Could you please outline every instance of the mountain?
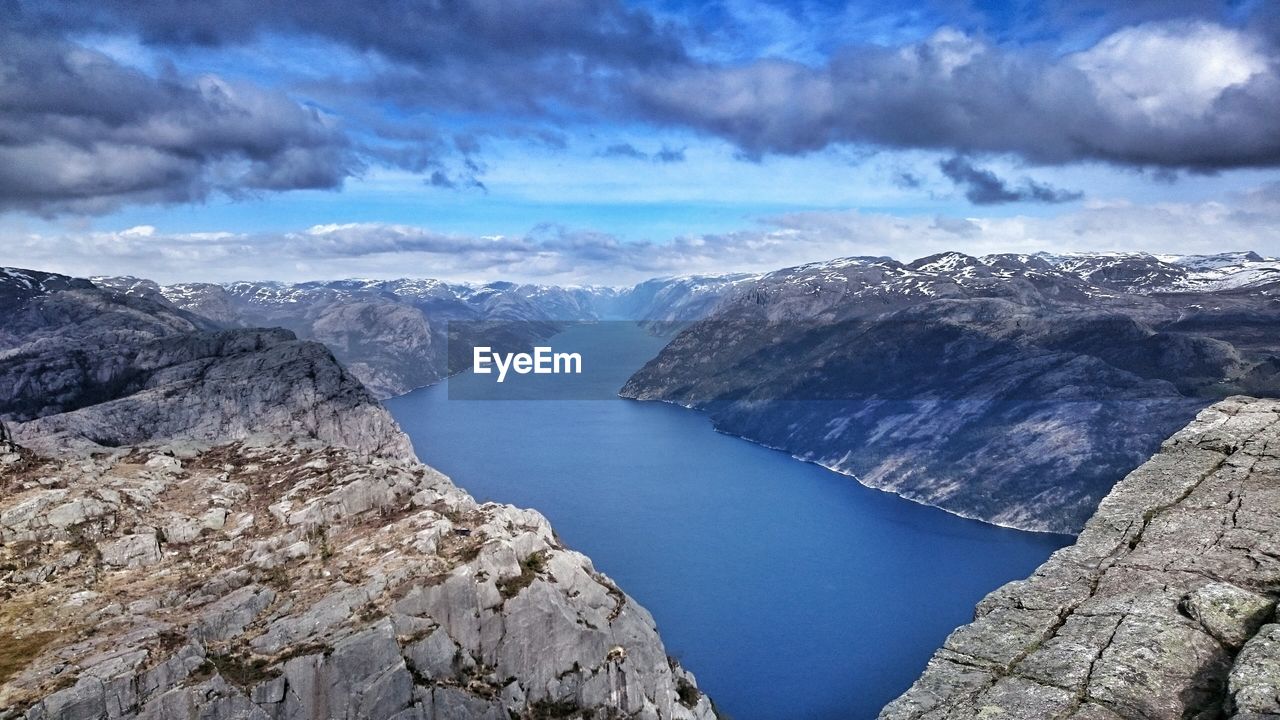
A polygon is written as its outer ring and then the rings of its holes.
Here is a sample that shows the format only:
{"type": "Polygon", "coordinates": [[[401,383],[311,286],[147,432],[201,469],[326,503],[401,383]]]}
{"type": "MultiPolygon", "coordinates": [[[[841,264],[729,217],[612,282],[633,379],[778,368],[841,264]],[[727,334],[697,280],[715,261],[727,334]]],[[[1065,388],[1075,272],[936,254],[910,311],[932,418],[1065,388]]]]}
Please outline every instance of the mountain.
{"type": "Polygon", "coordinates": [[[628,288],[616,291],[611,296],[598,298],[595,304],[601,319],[627,319],[658,323],[681,323],[703,318],[709,314],[723,297],[737,287],[759,277],[747,274],[726,274],[722,275],[695,275],[652,279],[628,288]]]}
{"type": "Polygon", "coordinates": [[[281,327],[327,346],[349,371],[380,398],[394,396],[437,381],[469,363],[468,348],[481,344],[520,351],[559,332],[566,322],[623,319],[678,323],[703,317],[726,291],[751,276],[728,275],[672,278],[648,281],[631,288],[565,287],[497,282],[482,284],[447,283],[432,279],[346,280],[287,284],[270,282],[190,283],[165,286],[131,277],[92,279],[99,285],[189,312],[222,327],[281,327]],[[448,352],[451,337],[455,342],[455,353],[448,352]]]}
{"type": "Polygon", "coordinates": [[[650,615],[584,556],[565,547],[541,514],[494,503],[479,504],[438,472],[418,462],[405,436],[378,401],[318,343],[298,340],[288,330],[229,329],[173,305],[145,283],[112,289],[74,278],[10,269],[0,275],[0,523],[0,718],[83,720],[103,718],[357,718],[372,720],[534,719],[576,716],[709,720],[715,712],[689,673],[667,655],[650,615]]]}
{"type": "Polygon", "coordinates": [[[1276,394],[1280,358],[1280,283],[1262,269],[1280,265],[1249,253],[1206,257],[995,255],[980,258],[945,252],[904,264],[889,258],[847,258],[777,271],[733,287],[708,317],[688,327],[626,383],[623,396],[672,402],[707,411],[716,427],[854,476],[863,483],[962,515],[1023,529],[1076,533],[1112,484],[1147,458],[1163,440],[1212,401],[1233,393],[1276,394]]]}
{"type": "Polygon", "coordinates": [[[1036,718],[1040,720],[1207,719],[1261,720],[1280,716],[1280,619],[1276,614],[1280,561],[1276,446],[1280,443],[1280,401],[1233,397],[1202,411],[1193,423],[1170,438],[1154,457],[1123,479],[1104,500],[1074,545],[1056,553],[1030,577],[996,590],[979,604],[975,621],[952,632],[915,685],[881,712],[881,720],[945,720],[981,717],[1036,718]]]}
{"type": "Polygon", "coordinates": [[[1143,253],[1072,254],[1056,255],[1042,253],[1037,256],[1057,268],[1093,283],[1132,292],[1213,291],[1266,286],[1280,282],[1280,261],[1263,257],[1253,252],[1233,252],[1211,255],[1154,255],[1143,253]]]}

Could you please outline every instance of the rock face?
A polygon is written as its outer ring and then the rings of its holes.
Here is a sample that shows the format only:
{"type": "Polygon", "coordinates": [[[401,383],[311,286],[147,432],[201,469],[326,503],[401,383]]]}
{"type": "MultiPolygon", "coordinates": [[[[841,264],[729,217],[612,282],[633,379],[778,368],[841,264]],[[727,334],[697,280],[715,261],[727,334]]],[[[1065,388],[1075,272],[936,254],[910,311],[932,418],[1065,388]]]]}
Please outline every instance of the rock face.
{"type": "Polygon", "coordinates": [[[1184,259],[1184,265],[1152,257],[967,256],[949,252],[905,264],[886,258],[851,258],[782,270],[741,285],[717,304],[714,313],[683,331],[623,387],[623,396],[668,401],[705,410],[718,428],[856,477],[860,482],[959,514],[1017,528],[1076,533],[1112,485],[1146,458],[1200,409],[1229,394],[1280,395],[1280,284],[1256,256],[1184,259]]]}
{"type": "Polygon", "coordinates": [[[713,718],[713,709],[692,678],[666,655],[651,617],[583,556],[562,546],[541,514],[508,506],[477,503],[434,470],[411,461],[382,458],[306,442],[252,448],[241,444],[123,449],[71,461],[46,459],[10,445],[0,460],[0,718],[83,720],[106,718],[345,718],[364,720],[558,718],[564,717],[713,718]]]}
{"type": "Polygon", "coordinates": [[[41,283],[19,282],[10,273],[7,293],[0,281],[0,415],[20,443],[43,449],[75,447],[90,449],[180,439],[207,441],[255,438],[313,438],[363,452],[394,457],[412,457],[411,446],[388,413],[319,343],[299,341],[286,330],[216,330],[211,322],[140,294],[100,289],[84,281],[45,275],[41,283]]]}
{"type": "Polygon", "coordinates": [[[1280,717],[1280,619],[1275,615],[1280,582],[1280,401],[1233,397],[1202,411],[1193,423],[1167,440],[1157,455],[1123,479],[1103,501],[1074,546],[1058,551],[1027,580],[1012,582],[983,599],[974,622],[953,632],[919,680],[881,713],[882,720],[931,720],[1005,717],[1047,720],[1193,719],[1230,718],[1254,720],[1280,717]]]}

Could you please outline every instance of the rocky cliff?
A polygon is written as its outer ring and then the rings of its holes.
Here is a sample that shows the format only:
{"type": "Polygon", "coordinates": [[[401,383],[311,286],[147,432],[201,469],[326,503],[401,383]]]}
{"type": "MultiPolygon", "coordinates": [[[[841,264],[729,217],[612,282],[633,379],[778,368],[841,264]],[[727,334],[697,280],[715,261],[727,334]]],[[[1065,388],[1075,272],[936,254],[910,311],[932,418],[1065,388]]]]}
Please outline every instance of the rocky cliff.
{"type": "Polygon", "coordinates": [[[0,415],[19,442],[40,449],[96,449],[181,438],[206,441],[282,437],[313,438],[366,453],[412,458],[411,446],[388,413],[319,343],[298,341],[289,331],[252,329],[217,330],[210,321],[142,296],[98,288],[85,281],[11,270],[0,281],[0,415]]]}
{"type": "Polygon", "coordinates": [[[607,717],[712,718],[711,705],[687,673],[666,655],[651,617],[583,556],[562,546],[542,515],[498,504],[479,505],[440,474],[412,461],[372,458],[312,442],[257,447],[180,445],[123,449],[71,461],[45,459],[10,445],[0,457],[0,620],[0,717],[69,720],[130,717],[425,719],[607,717]]]}
{"type": "Polygon", "coordinates": [[[1104,500],[1074,545],[1057,552],[1027,580],[1012,582],[983,599],[974,622],[955,631],[935,655],[919,680],[881,713],[882,720],[937,720],[967,718],[1035,718],[1039,720],[1212,719],[1258,720],[1280,717],[1280,623],[1276,613],[1280,582],[1280,401],[1233,397],[1204,410],[1190,425],[1167,440],[1154,457],[1123,479],[1104,500]]]}
{"type": "Polygon", "coordinates": [[[139,292],[14,270],[1,277],[0,409],[13,424],[0,430],[0,718],[50,719],[159,718],[423,720],[617,717],[710,719],[715,712],[690,675],[667,655],[650,616],[585,557],[563,546],[541,514],[492,503],[480,505],[440,474],[416,461],[407,440],[378,402],[317,343],[297,341],[287,330],[215,330],[206,320],[139,292]]]}

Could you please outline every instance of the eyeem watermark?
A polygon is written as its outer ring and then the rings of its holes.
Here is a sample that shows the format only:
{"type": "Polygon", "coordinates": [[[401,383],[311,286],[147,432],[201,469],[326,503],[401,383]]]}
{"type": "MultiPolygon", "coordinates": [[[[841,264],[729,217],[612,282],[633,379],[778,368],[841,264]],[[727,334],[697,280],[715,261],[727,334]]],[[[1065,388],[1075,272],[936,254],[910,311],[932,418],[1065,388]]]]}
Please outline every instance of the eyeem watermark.
{"type": "Polygon", "coordinates": [[[491,374],[496,369],[498,375],[497,382],[502,384],[509,370],[520,374],[582,374],[582,356],[578,353],[554,352],[551,347],[539,346],[533,348],[533,353],[494,353],[491,347],[478,346],[473,349],[472,371],[477,374],[491,374]]]}

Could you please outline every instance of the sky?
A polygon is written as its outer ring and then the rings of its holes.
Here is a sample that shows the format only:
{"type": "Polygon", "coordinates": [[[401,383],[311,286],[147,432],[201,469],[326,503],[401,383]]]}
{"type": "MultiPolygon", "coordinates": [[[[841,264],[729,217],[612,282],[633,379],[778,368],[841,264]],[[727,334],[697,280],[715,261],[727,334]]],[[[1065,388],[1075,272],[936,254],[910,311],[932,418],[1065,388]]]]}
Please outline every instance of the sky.
{"type": "Polygon", "coordinates": [[[865,2],[744,0],[423,0],[272,2],[257,0],[4,0],[0,2],[0,264],[86,275],[133,275],[161,281],[427,277],[571,284],[628,284],[654,276],[766,270],[840,256],[885,255],[907,260],[937,252],[1134,251],[1200,254],[1242,249],[1280,256],[1280,4],[1270,0],[1062,0],[865,2]]]}

